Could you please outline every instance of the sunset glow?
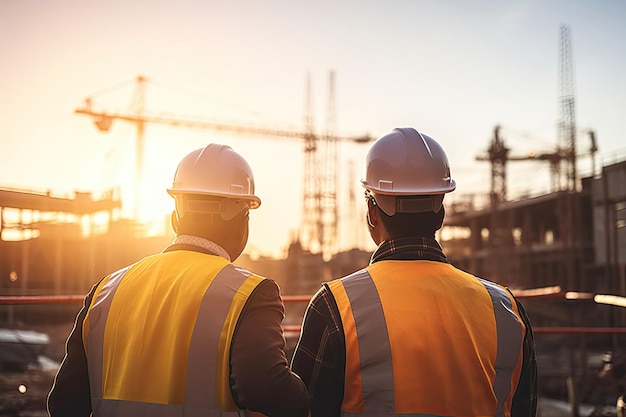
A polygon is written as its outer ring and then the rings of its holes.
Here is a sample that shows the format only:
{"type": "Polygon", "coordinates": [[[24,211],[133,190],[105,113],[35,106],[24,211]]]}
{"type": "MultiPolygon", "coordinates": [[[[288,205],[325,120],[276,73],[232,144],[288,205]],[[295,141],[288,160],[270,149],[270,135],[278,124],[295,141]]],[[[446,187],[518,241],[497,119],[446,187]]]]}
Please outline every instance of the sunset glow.
{"type": "MultiPolygon", "coordinates": [[[[624,154],[622,118],[626,110],[625,55],[618,52],[626,35],[624,2],[544,1],[505,2],[363,1],[293,3],[284,0],[223,2],[204,1],[106,2],[59,0],[55,2],[8,0],[0,2],[1,69],[0,130],[0,187],[98,192],[119,187],[124,201],[123,215],[164,227],[173,203],[166,192],[181,156],[210,142],[227,143],[250,160],[263,206],[251,215],[250,252],[281,255],[292,237],[302,226],[305,147],[301,138],[270,137],[150,121],[144,125],[140,191],[136,192],[138,125],[126,119],[96,120],[75,110],[87,108],[119,115],[141,115],[179,121],[198,120],[275,129],[307,130],[307,119],[319,135],[330,130],[342,136],[370,135],[376,138],[396,127],[411,125],[433,136],[446,147],[458,188],[446,201],[489,191],[490,167],[475,157],[485,152],[495,124],[503,125],[502,134],[514,155],[540,154],[557,146],[556,128],[558,119],[558,31],[561,24],[571,27],[574,55],[577,119],[581,154],[588,155],[588,129],[597,132],[598,165],[624,154]],[[145,77],[144,96],[138,96],[136,78],[145,77]],[[333,90],[328,83],[331,71],[337,76],[333,90]]],[[[372,248],[364,223],[364,207],[351,197],[360,193],[361,168],[368,145],[341,143],[337,158],[338,246],[372,248]]],[[[542,160],[509,164],[510,194],[527,194],[549,190],[550,169],[542,160]]],[[[589,155],[581,158],[580,175],[589,174],[592,165],[589,155]]]]}

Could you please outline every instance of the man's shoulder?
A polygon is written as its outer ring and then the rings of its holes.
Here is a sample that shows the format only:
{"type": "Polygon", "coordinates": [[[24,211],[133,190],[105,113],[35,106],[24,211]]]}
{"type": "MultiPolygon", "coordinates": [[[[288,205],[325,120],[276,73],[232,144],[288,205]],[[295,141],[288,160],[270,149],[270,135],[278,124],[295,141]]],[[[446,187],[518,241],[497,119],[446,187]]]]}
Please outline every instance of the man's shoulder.
{"type": "Polygon", "coordinates": [[[232,263],[231,263],[225,267],[227,268],[231,268],[240,274],[246,277],[251,279],[256,282],[255,286],[255,290],[253,291],[253,295],[261,293],[265,294],[266,296],[270,295],[274,296],[276,295],[280,295],[280,287],[277,281],[273,279],[232,263]]]}
{"type": "Polygon", "coordinates": [[[363,275],[367,273],[367,267],[362,269],[358,270],[341,277],[336,278],[329,281],[323,282],[320,287],[314,295],[311,300],[312,303],[316,303],[318,304],[323,303],[329,305],[336,305],[334,294],[333,296],[333,291],[336,287],[341,286],[343,282],[356,278],[363,275]]]}

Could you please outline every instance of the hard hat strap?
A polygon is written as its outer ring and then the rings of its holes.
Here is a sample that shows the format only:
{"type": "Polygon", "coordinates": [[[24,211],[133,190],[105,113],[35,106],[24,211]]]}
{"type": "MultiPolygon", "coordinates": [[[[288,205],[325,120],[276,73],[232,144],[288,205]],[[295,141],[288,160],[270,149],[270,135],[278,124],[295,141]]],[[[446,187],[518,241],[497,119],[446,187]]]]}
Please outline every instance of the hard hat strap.
{"type": "Polygon", "coordinates": [[[209,199],[207,198],[193,198],[190,196],[179,195],[176,199],[176,208],[180,219],[187,213],[219,214],[224,221],[230,220],[244,210],[249,208],[249,202],[242,199],[218,198],[209,199]]]}
{"type": "Polygon", "coordinates": [[[378,206],[383,212],[389,216],[393,216],[397,213],[416,213],[437,212],[441,209],[444,195],[443,194],[427,195],[414,195],[406,196],[379,194],[372,193],[366,189],[366,197],[372,200],[374,204],[378,206]]]}
{"type": "Polygon", "coordinates": [[[210,214],[220,214],[220,201],[214,200],[185,199],[185,212],[198,212],[210,214]]]}

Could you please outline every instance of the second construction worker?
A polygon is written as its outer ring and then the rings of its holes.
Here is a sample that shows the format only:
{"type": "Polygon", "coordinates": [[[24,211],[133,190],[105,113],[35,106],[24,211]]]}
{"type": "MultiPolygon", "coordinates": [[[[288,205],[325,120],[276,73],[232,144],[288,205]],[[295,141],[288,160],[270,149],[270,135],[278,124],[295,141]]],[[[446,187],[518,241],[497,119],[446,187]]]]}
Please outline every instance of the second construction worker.
{"type": "Polygon", "coordinates": [[[311,398],[311,417],[363,416],[535,417],[537,404],[536,365],[534,341],[531,326],[523,307],[506,288],[458,269],[449,263],[435,237],[444,220],[443,197],[456,188],[444,150],[434,139],[411,128],[398,128],[378,139],[371,147],[366,158],[363,184],[367,206],[367,224],[372,239],[378,246],[368,266],[345,277],[325,283],[313,297],[305,313],[301,335],[292,360],[292,369],[306,382],[311,398]]]}
{"type": "Polygon", "coordinates": [[[48,398],[49,416],[91,416],[235,416],[253,411],[274,417],[305,417],[309,411],[309,400],[303,380],[289,370],[282,328],[284,308],[277,283],[232,264],[242,252],[248,240],[249,210],[258,208],[261,202],[256,195],[253,174],[245,159],[226,145],[211,144],[186,155],[177,167],[172,187],[167,190],[176,200],[171,222],[177,235],[172,244],[162,251],[112,273],[97,283],[86,297],[67,342],[65,355],[48,398]]]}

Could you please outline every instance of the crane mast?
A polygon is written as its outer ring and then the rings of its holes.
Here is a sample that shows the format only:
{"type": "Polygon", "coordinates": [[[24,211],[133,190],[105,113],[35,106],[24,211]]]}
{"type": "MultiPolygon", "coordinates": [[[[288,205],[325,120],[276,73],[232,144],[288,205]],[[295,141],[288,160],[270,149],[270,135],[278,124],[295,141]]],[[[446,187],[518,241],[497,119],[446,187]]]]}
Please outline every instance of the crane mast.
{"type": "Polygon", "coordinates": [[[565,175],[564,188],[570,191],[575,191],[577,187],[576,154],[576,132],[575,99],[573,70],[572,47],[570,31],[569,26],[563,24],[560,29],[559,68],[559,106],[560,110],[559,133],[559,143],[564,150],[564,155],[563,162],[565,175]]]}
{"type": "MultiPolygon", "coordinates": [[[[335,134],[334,71],[329,73],[329,85],[326,133],[319,137],[314,134],[313,105],[310,76],[307,77],[305,96],[305,111],[304,122],[306,135],[304,148],[305,158],[305,168],[303,190],[303,201],[301,242],[310,249],[318,250],[326,257],[336,251],[338,239],[337,225],[338,209],[337,203],[338,145],[339,138],[335,134]]],[[[356,142],[363,141],[363,137],[356,142]]]]}
{"type": "Polygon", "coordinates": [[[318,148],[318,141],[314,134],[313,105],[313,99],[311,89],[311,80],[310,75],[307,75],[305,97],[305,104],[304,125],[306,134],[304,138],[304,169],[303,186],[302,217],[301,231],[299,239],[302,244],[311,251],[316,251],[321,250],[321,232],[319,226],[321,221],[320,202],[320,179],[317,154],[318,148]]]}
{"type": "Polygon", "coordinates": [[[136,118],[136,142],[135,157],[136,161],[135,192],[135,218],[138,218],[141,211],[141,199],[139,198],[143,183],[143,157],[145,137],[145,124],[146,122],[144,118],[145,102],[145,78],[138,75],[137,80],[136,89],[131,109],[136,118]]]}
{"type": "Polygon", "coordinates": [[[321,217],[319,226],[321,235],[319,240],[324,254],[335,253],[337,246],[337,229],[338,207],[337,200],[338,156],[338,148],[337,137],[335,136],[336,122],[335,101],[334,97],[335,83],[335,74],[331,71],[329,75],[328,106],[327,110],[326,131],[323,140],[324,147],[321,149],[323,161],[322,165],[320,206],[320,213],[321,217]]]}

